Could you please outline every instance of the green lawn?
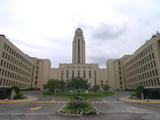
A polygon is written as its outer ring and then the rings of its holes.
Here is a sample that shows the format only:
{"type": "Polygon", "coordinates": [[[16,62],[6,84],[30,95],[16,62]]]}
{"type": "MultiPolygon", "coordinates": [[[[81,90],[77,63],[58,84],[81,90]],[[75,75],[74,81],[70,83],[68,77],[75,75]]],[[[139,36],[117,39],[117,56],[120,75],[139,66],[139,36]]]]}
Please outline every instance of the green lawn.
{"type": "MultiPolygon", "coordinates": [[[[89,91],[87,95],[86,95],[85,91],[80,91],[80,95],[82,98],[83,99],[87,99],[87,100],[100,98],[101,97],[111,96],[114,95],[114,92],[110,91],[106,91],[100,92],[89,91]]],[[[71,99],[75,98],[74,97],[77,93],[78,92],[73,92],[72,95],[69,91],[66,91],[62,92],[55,92],[57,93],[51,92],[44,92],[43,95],[54,96],[58,98],[71,99]]]]}

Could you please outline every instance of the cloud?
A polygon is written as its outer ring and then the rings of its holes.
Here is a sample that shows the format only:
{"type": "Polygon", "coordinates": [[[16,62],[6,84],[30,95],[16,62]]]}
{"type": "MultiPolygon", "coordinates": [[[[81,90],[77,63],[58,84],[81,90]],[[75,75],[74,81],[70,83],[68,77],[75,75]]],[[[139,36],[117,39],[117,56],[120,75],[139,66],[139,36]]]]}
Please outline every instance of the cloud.
{"type": "Polygon", "coordinates": [[[124,25],[110,25],[105,23],[101,23],[97,26],[99,27],[93,27],[92,36],[93,39],[109,40],[113,39],[112,40],[117,38],[121,36],[126,30],[126,26],[124,25]]]}
{"type": "Polygon", "coordinates": [[[158,30],[160,30],[160,13],[159,0],[145,1],[147,0],[111,0],[113,1],[105,0],[96,0],[92,1],[92,6],[90,0],[67,0],[69,1],[61,0],[45,0],[47,1],[39,0],[1,0],[0,9],[0,34],[4,33],[9,39],[12,42],[23,51],[31,56],[42,58],[48,58],[52,61],[51,64],[57,67],[59,63],[71,63],[72,43],[74,31],[77,27],[81,27],[84,32],[85,41],[86,41],[87,62],[92,63],[98,63],[102,66],[105,66],[107,58],[119,58],[125,54],[129,54],[134,52],[138,48],[158,30]]]}

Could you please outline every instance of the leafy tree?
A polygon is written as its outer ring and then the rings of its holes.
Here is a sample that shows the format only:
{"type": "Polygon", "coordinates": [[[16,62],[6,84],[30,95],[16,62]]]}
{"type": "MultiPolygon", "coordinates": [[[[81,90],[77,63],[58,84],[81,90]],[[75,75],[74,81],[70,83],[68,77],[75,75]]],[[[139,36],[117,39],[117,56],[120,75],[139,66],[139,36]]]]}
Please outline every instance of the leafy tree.
{"type": "Polygon", "coordinates": [[[98,85],[94,85],[92,89],[92,90],[96,92],[100,90],[100,86],[98,85]]]}
{"type": "Polygon", "coordinates": [[[65,82],[63,81],[51,79],[47,81],[49,82],[48,83],[44,85],[45,90],[46,88],[50,90],[48,91],[50,91],[54,92],[56,88],[57,89],[62,90],[62,92],[65,88],[65,82]]]}
{"type": "Polygon", "coordinates": [[[138,99],[142,99],[142,95],[144,90],[144,87],[142,86],[138,86],[136,89],[136,93],[135,94],[138,99]]]}
{"type": "Polygon", "coordinates": [[[88,84],[87,80],[83,79],[79,77],[75,77],[77,78],[73,78],[70,80],[68,80],[67,84],[67,88],[70,89],[88,89],[89,88],[89,84],[88,84]]]}
{"type": "Polygon", "coordinates": [[[103,90],[108,91],[110,88],[107,84],[103,86],[103,90]]]}
{"type": "Polygon", "coordinates": [[[19,87],[15,86],[14,86],[10,89],[14,89],[17,95],[18,93],[19,95],[20,90],[19,87]]]}

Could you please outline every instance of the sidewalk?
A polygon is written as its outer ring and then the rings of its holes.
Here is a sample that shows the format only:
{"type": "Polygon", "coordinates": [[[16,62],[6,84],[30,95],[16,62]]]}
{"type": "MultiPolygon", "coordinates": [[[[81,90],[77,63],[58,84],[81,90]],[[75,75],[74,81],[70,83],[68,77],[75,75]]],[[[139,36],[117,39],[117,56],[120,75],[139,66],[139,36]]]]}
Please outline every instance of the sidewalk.
{"type": "Polygon", "coordinates": [[[0,100],[0,104],[10,104],[23,103],[27,103],[32,102],[38,100],[38,98],[29,96],[28,95],[26,99],[14,100],[10,100],[6,99],[4,100],[0,100]]]}
{"type": "Polygon", "coordinates": [[[160,100],[159,99],[157,100],[153,99],[155,100],[151,99],[153,100],[147,100],[146,98],[146,100],[132,99],[128,98],[128,96],[120,98],[120,102],[121,101],[132,103],[136,103],[149,104],[160,104],[160,100]]]}

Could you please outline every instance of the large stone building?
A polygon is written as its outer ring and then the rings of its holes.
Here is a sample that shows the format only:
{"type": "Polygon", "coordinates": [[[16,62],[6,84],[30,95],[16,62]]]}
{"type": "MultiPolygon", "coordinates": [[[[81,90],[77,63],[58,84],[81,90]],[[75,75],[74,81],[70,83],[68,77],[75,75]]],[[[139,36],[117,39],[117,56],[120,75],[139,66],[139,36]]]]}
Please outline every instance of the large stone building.
{"type": "Polygon", "coordinates": [[[41,59],[30,57],[29,56],[25,54],[7,39],[4,35],[0,35],[0,87],[8,87],[17,86],[21,89],[31,88],[42,89],[44,84],[46,84],[49,78],[50,66],[50,60],[46,59],[41,59]]]}
{"type": "Polygon", "coordinates": [[[22,89],[27,88],[31,87],[30,86],[32,75],[32,68],[33,64],[32,61],[29,57],[29,56],[25,54],[9,41],[4,35],[0,35],[0,87],[8,87],[17,86],[22,89]]]}
{"type": "Polygon", "coordinates": [[[107,71],[108,75],[109,85],[111,88],[111,89],[116,90],[125,90],[126,88],[125,74],[123,73],[125,72],[124,69],[124,65],[126,61],[130,56],[131,55],[126,55],[121,58],[119,59],[108,59],[107,64],[107,71]]]}
{"type": "Polygon", "coordinates": [[[31,81],[31,88],[43,89],[43,86],[47,83],[49,79],[49,75],[51,66],[51,63],[49,59],[41,59],[33,57],[31,57],[31,58],[33,62],[32,78],[31,81]]]}
{"type": "Polygon", "coordinates": [[[91,64],[86,63],[85,48],[85,42],[83,34],[83,32],[79,27],[77,30],[76,28],[75,35],[73,40],[72,55],[72,63],[70,64],[61,64],[60,63],[59,68],[52,68],[50,71],[50,79],[54,79],[63,80],[65,81],[70,79],[74,77],[80,77],[87,80],[91,87],[93,87],[95,85],[104,86],[102,85],[108,84],[107,79],[107,69],[100,69],[98,65],[99,64],[95,64],[91,63],[91,64]]]}
{"type": "Polygon", "coordinates": [[[126,62],[124,68],[125,66],[125,74],[126,84],[127,88],[134,89],[138,86],[142,85],[143,86],[147,89],[159,89],[160,91],[160,33],[157,32],[157,34],[152,36],[153,37],[149,40],[137,50],[136,50],[133,54],[126,62]]]}
{"type": "Polygon", "coordinates": [[[107,61],[108,76],[109,84],[110,85],[112,89],[118,89],[122,90],[127,89],[136,89],[137,86],[144,86],[145,90],[149,92],[154,91],[158,92],[159,90],[160,92],[160,33],[157,32],[157,34],[152,36],[153,37],[149,40],[131,55],[126,55],[123,57],[119,59],[111,59],[107,61]]]}

